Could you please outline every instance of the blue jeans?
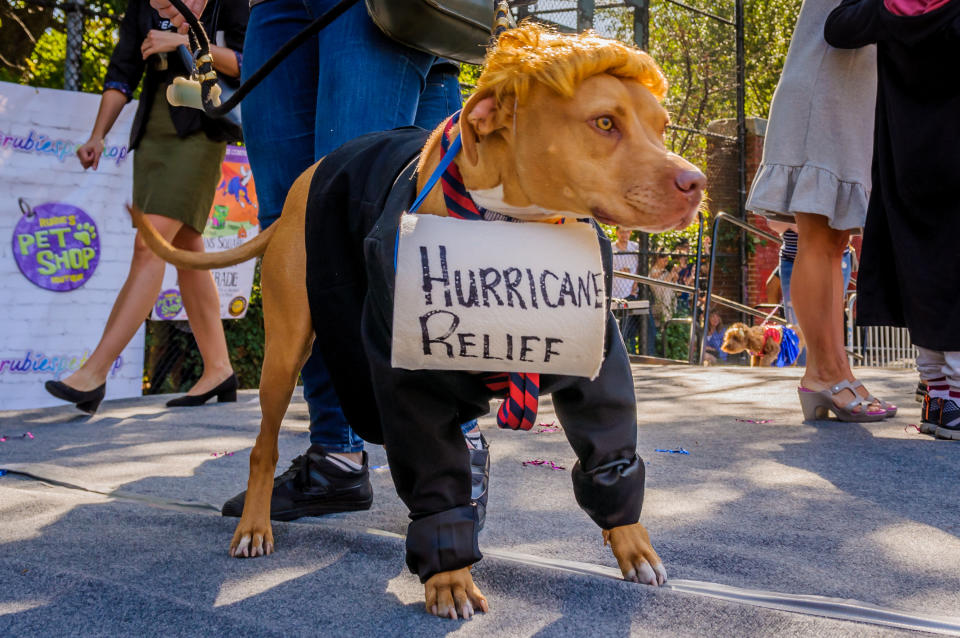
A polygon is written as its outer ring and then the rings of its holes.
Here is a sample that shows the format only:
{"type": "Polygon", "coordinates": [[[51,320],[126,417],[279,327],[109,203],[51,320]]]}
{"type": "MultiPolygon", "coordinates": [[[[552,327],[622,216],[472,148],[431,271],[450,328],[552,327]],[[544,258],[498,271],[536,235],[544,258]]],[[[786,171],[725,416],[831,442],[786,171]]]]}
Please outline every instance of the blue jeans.
{"type": "MultiPolygon", "coordinates": [[[[259,202],[258,217],[263,230],[279,218],[287,192],[300,174],[333,149],[362,134],[415,124],[432,127],[460,106],[459,84],[453,104],[451,73],[439,73],[429,78],[436,57],[401,45],[383,35],[368,16],[364,3],[358,3],[305,44],[296,49],[246,97],[242,105],[244,136],[259,202]]],[[[337,0],[272,0],[254,6],[250,15],[243,53],[242,80],[247,80],[278,48],[334,4],[337,0]]],[[[310,415],[310,442],[332,452],[360,452],[364,442],[349,428],[320,352],[315,348],[301,372],[310,415]]],[[[475,426],[475,421],[464,425],[465,431],[475,426]]]]}
{"type": "Polygon", "coordinates": [[[427,76],[425,86],[420,97],[414,125],[429,130],[435,128],[446,118],[462,107],[462,94],[456,69],[447,63],[441,61],[432,66],[427,76]]]}
{"type": "MultiPolygon", "coordinates": [[[[779,268],[782,296],[784,311],[784,317],[789,324],[796,325],[798,324],[796,315],[790,293],[790,284],[794,265],[794,261],[781,259],[779,268]]],[[[800,354],[796,362],[797,366],[802,367],[806,365],[806,348],[800,354]]]]}

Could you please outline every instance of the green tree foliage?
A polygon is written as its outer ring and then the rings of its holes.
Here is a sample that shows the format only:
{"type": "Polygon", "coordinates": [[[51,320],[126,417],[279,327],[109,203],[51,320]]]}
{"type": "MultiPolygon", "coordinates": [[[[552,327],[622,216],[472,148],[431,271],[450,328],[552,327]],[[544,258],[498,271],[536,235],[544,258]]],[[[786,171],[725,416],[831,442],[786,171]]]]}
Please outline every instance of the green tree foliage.
{"type": "MultiPolygon", "coordinates": [[[[680,6],[661,0],[652,3],[650,14],[650,52],[663,69],[672,87],[665,102],[674,124],[682,127],[702,130],[712,121],[736,117],[736,81],[735,32],[733,26],[691,12],[680,6]]],[[[745,23],[745,111],[748,117],[767,117],[772,96],[778,82],[801,0],[746,0],[744,9],[745,23]]],[[[693,160],[702,160],[705,149],[704,138],[689,131],[675,129],[670,132],[668,140],[673,150],[693,160]]],[[[731,21],[735,18],[733,1],[713,3],[702,0],[688,0],[687,4],[731,21]]]]}
{"type": "MultiPolygon", "coordinates": [[[[5,0],[0,6],[0,80],[51,88],[63,88],[67,35],[67,15],[64,3],[44,0],[5,0]]],[[[126,0],[86,0],[83,6],[84,18],[83,48],[81,62],[81,89],[90,92],[100,92],[109,57],[115,44],[119,19],[126,6],[126,0]]]]}

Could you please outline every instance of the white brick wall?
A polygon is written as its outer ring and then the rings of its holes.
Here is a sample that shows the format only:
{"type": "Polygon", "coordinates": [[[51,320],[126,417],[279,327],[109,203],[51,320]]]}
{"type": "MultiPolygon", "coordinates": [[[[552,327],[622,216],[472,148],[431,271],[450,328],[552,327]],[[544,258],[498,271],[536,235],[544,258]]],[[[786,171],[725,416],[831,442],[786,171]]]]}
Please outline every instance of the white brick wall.
{"type": "MultiPolygon", "coordinates": [[[[63,404],[43,391],[43,380],[70,374],[45,371],[11,372],[9,361],[23,361],[29,352],[31,359],[62,357],[79,359],[95,348],[117,293],[128,272],[134,234],[124,204],[130,200],[132,187],[132,158],[126,151],[129,129],[137,103],[127,105],[107,139],[107,153],[117,153],[117,158],[102,157],[98,171],[84,171],[74,153],[75,147],[87,140],[99,106],[99,96],[0,83],[0,301],[0,410],[63,404]],[[48,202],[64,202],[82,209],[94,219],[100,237],[101,257],[95,272],[87,284],[70,292],[53,292],[34,285],[20,272],[12,253],[13,231],[21,216],[17,198],[25,198],[33,207],[48,202]],[[57,155],[14,150],[14,138],[28,137],[33,130],[33,136],[65,141],[62,161],[57,155]]],[[[107,398],[115,398],[141,395],[143,360],[143,332],[142,328],[122,354],[122,363],[108,379],[107,398]]]]}

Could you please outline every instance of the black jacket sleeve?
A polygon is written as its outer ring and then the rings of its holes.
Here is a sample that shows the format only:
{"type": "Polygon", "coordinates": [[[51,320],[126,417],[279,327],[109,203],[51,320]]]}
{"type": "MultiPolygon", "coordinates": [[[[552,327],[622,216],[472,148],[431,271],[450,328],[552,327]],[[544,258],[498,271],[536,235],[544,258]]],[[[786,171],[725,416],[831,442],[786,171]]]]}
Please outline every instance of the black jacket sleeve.
{"type": "Polygon", "coordinates": [[[141,54],[141,45],[146,34],[141,33],[141,12],[147,0],[131,0],[128,5],[119,27],[119,40],[111,56],[104,82],[104,88],[119,90],[126,95],[128,102],[132,99],[133,92],[139,84],[145,68],[145,63],[141,54]]]}
{"type": "Polygon", "coordinates": [[[210,35],[216,45],[218,38],[218,33],[223,33],[222,45],[232,50],[237,58],[238,66],[242,66],[242,53],[249,15],[249,7],[248,0],[220,0],[219,12],[215,18],[216,23],[211,26],[213,31],[210,35]]]}
{"type": "Polygon", "coordinates": [[[826,41],[833,47],[848,49],[858,48],[876,43],[881,35],[880,13],[882,9],[882,0],[845,0],[832,11],[826,20],[824,34],[826,41]]]}

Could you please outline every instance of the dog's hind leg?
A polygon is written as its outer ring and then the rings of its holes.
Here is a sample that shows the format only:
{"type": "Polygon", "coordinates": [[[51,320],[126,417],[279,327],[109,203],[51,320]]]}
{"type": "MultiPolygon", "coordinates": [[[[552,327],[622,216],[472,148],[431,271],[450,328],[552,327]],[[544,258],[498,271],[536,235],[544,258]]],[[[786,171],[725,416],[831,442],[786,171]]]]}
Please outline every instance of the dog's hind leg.
{"type": "Polygon", "coordinates": [[[314,337],[306,291],[306,262],[303,238],[303,223],[306,193],[313,170],[309,170],[294,183],[284,207],[282,226],[277,231],[263,258],[261,269],[265,335],[264,359],[260,382],[261,428],[250,456],[250,470],[243,512],[230,545],[230,556],[253,557],[271,553],[274,545],[270,520],[273,479],[278,457],[278,433],[301,369],[310,352],[314,337]]]}

